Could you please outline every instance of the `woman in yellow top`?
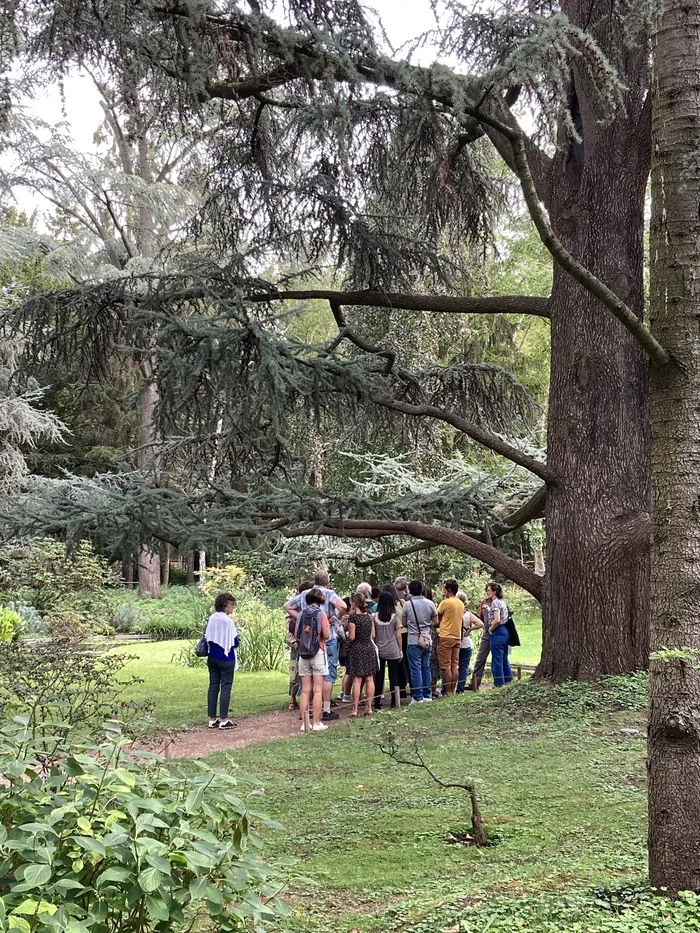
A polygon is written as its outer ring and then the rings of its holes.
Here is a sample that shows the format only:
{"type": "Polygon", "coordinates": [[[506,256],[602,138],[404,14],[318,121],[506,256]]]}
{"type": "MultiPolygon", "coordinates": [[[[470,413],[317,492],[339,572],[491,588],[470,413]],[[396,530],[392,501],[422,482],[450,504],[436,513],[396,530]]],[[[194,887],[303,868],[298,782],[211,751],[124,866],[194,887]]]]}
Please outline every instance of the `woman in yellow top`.
{"type": "Polygon", "coordinates": [[[454,695],[457,687],[459,668],[459,654],[462,632],[462,619],[464,612],[464,607],[457,595],[459,589],[457,581],[453,579],[446,579],[443,585],[443,599],[437,607],[439,621],[438,634],[438,659],[446,695],[454,695]]]}

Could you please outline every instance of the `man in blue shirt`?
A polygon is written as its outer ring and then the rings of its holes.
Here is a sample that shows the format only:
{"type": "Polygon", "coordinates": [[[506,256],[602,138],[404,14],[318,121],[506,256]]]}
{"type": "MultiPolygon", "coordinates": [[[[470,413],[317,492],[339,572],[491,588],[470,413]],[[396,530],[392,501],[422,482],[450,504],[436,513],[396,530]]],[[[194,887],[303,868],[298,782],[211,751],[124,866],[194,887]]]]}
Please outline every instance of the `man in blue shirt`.
{"type": "MultiPolygon", "coordinates": [[[[323,689],[323,720],[331,720],[338,719],[338,714],[331,711],[331,701],[333,686],[337,678],[339,650],[336,623],[339,618],[347,609],[346,604],[330,586],[330,578],[327,570],[317,570],[314,576],[314,588],[321,590],[325,597],[324,610],[329,620],[330,626],[330,637],[326,642],[326,646],[328,661],[328,674],[325,678],[323,689]]],[[[294,596],[284,605],[284,609],[292,618],[296,619],[299,613],[306,605],[306,595],[308,590],[294,596]]]]}

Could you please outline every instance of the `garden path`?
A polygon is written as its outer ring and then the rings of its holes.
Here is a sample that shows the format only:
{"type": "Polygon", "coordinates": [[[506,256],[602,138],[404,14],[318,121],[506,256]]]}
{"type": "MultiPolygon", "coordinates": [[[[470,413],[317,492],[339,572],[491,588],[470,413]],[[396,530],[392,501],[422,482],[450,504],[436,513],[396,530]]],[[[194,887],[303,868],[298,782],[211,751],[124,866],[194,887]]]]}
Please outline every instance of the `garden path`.
{"type": "MultiPolygon", "coordinates": [[[[286,709],[260,714],[236,718],[237,725],[235,729],[225,731],[210,729],[205,725],[194,727],[186,732],[173,734],[170,738],[171,743],[166,756],[176,758],[188,758],[205,757],[215,752],[244,747],[251,744],[292,737],[299,734],[301,723],[298,712],[286,709]]],[[[329,728],[349,719],[352,706],[348,704],[338,706],[339,719],[328,723],[329,728]]],[[[163,751],[165,747],[161,744],[157,750],[163,751]]],[[[308,738],[313,741],[313,735],[308,738]]]]}

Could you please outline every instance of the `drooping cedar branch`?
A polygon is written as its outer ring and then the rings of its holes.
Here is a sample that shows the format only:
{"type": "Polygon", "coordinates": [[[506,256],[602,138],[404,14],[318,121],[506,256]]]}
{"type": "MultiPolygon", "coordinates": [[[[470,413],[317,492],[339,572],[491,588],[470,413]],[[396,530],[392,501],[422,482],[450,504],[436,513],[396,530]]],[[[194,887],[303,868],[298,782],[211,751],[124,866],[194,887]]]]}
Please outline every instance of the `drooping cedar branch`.
{"type": "Polygon", "coordinates": [[[287,300],[326,300],[339,306],[361,306],[434,313],[457,314],[519,314],[549,318],[548,299],[530,296],[509,296],[471,297],[390,293],[368,290],[347,292],[324,289],[302,289],[278,291],[257,295],[249,296],[252,301],[287,300]]]}
{"type": "MultiPolygon", "coordinates": [[[[475,85],[474,81],[440,66],[427,68],[405,62],[397,62],[371,50],[354,58],[350,64],[337,53],[301,34],[285,33],[285,47],[275,29],[270,29],[262,38],[273,54],[284,55],[286,63],[286,76],[281,75],[274,86],[280,86],[298,78],[325,80],[331,75],[337,80],[360,80],[379,87],[388,87],[400,93],[422,96],[449,109],[468,131],[473,132],[474,121],[499,134],[512,144],[513,158],[509,161],[520,181],[529,212],[543,242],[557,263],[602,303],[623,325],[641,345],[655,365],[664,366],[671,362],[671,356],[655,339],[625,302],[574,257],[554,233],[540,201],[527,154],[528,141],[501,97],[495,103],[499,115],[485,108],[488,91],[479,101],[472,102],[475,85]]],[[[250,24],[240,15],[211,19],[230,30],[241,40],[250,33],[250,24]]],[[[236,97],[229,82],[211,82],[207,89],[211,97],[236,97]]]]}
{"type": "Polygon", "coordinates": [[[608,287],[573,257],[555,234],[540,203],[530,169],[523,134],[517,130],[510,137],[513,148],[515,171],[519,178],[528,210],[542,241],[557,263],[592,294],[616,317],[643,348],[653,363],[658,366],[666,366],[671,360],[671,355],[653,336],[631,309],[608,287]]]}
{"type": "MultiPolygon", "coordinates": [[[[499,538],[518,529],[529,522],[543,516],[546,499],[546,486],[542,485],[528,501],[502,523],[493,526],[489,531],[488,537],[492,540],[499,538]]],[[[355,565],[359,568],[367,568],[405,556],[431,550],[440,545],[424,542],[419,543],[390,551],[366,560],[355,558],[355,565]]],[[[487,536],[485,531],[479,532],[465,532],[476,540],[487,541],[487,536]]]]}
{"type": "Polygon", "coordinates": [[[493,546],[479,541],[465,533],[446,528],[413,521],[394,521],[370,519],[352,519],[344,520],[334,519],[326,522],[322,527],[312,526],[290,529],[282,529],[281,533],[286,537],[295,537],[319,535],[339,537],[365,536],[366,532],[387,536],[392,535],[404,535],[417,538],[424,541],[447,546],[466,554],[489,565],[520,586],[537,599],[541,600],[542,584],[541,578],[515,560],[493,546]]]}
{"type": "Polygon", "coordinates": [[[386,408],[412,416],[434,418],[454,427],[476,442],[522,467],[539,477],[546,483],[553,484],[557,482],[556,474],[545,464],[521,451],[491,432],[468,421],[456,413],[426,404],[415,404],[388,396],[374,395],[372,399],[375,403],[386,408]]]}

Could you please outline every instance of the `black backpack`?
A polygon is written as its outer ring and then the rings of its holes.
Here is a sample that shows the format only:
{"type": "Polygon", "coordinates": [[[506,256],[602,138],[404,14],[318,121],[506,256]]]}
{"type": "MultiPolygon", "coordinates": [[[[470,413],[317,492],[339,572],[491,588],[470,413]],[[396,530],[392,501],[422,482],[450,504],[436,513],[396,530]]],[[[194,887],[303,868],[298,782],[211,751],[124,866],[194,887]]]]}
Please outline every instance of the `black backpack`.
{"type": "Polygon", "coordinates": [[[321,609],[317,606],[307,606],[300,612],[297,622],[296,635],[299,657],[306,659],[314,658],[320,649],[321,621],[321,609]]]}

